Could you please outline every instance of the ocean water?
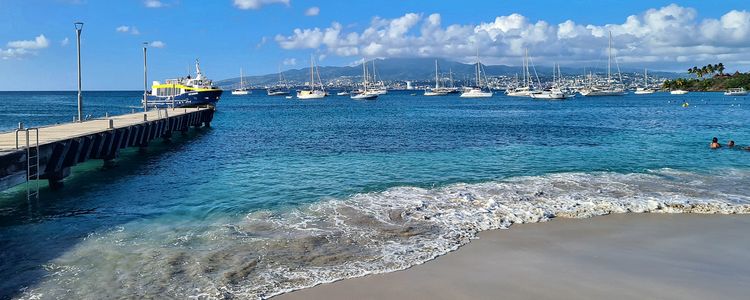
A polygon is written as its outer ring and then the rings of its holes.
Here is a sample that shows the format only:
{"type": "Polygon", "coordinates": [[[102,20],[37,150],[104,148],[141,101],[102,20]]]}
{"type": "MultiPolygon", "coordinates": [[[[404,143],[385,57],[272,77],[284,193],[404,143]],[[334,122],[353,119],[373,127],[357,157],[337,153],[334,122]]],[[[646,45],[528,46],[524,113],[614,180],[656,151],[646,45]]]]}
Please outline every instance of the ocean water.
{"type": "MultiPolygon", "coordinates": [[[[99,160],[76,166],[64,189],[56,191],[43,188],[40,201],[27,202],[22,186],[0,193],[0,298],[57,299],[143,298],[256,299],[335,280],[403,269],[429,260],[465,245],[481,230],[508,228],[514,223],[542,222],[555,217],[587,217],[611,213],[640,212],[749,213],[750,201],[750,150],[708,150],[708,143],[715,135],[723,143],[732,138],[741,146],[750,146],[750,97],[726,97],[718,93],[631,95],[623,97],[580,98],[552,102],[499,96],[489,99],[413,96],[408,92],[391,92],[372,102],[333,96],[317,102],[267,97],[261,90],[248,97],[223,96],[211,127],[194,131],[167,144],[154,142],[145,153],[124,150],[115,168],[103,169],[99,160]]],[[[31,126],[68,122],[75,113],[76,92],[0,92],[0,131],[13,130],[19,121],[31,126]]],[[[137,110],[140,92],[88,92],[84,93],[85,113],[94,117],[137,110]]]]}

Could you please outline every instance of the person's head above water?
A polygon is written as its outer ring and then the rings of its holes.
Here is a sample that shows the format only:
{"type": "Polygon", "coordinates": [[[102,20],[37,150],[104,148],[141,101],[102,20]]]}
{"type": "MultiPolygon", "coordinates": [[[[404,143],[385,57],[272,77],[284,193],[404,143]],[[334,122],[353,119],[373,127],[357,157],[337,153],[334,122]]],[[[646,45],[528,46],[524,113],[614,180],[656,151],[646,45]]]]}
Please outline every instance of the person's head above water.
{"type": "Polygon", "coordinates": [[[736,143],[732,140],[729,140],[728,145],[728,147],[733,147],[735,144],[736,143]]]}
{"type": "Polygon", "coordinates": [[[713,143],[718,143],[718,138],[717,137],[713,137],[712,142],[713,143]]]}

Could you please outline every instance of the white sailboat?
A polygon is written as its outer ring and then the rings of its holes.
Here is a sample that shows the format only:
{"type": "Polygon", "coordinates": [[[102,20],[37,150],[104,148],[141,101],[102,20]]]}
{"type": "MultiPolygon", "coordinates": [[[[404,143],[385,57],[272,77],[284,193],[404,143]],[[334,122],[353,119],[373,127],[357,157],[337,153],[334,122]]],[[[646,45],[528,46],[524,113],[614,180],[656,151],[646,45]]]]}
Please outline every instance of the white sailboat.
{"type": "MultiPolygon", "coordinates": [[[[626,94],[625,89],[619,86],[612,85],[611,71],[612,51],[612,35],[610,30],[609,35],[608,60],[607,71],[608,71],[607,78],[607,84],[604,86],[599,86],[593,85],[582,89],[578,92],[584,96],[622,96],[626,94]]],[[[619,71],[619,64],[618,66],[618,74],[620,77],[620,86],[622,83],[621,73],[619,71]]]]}
{"type": "Polygon", "coordinates": [[[648,87],[648,76],[647,69],[644,69],[644,86],[642,87],[638,87],[634,93],[635,94],[641,95],[642,94],[652,94],[656,91],[653,89],[648,87]]]}
{"type": "MultiPolygon", "coordinates": [[[[482,88],[482,67],[480,59],[478,49],[477,51],[476,74],[476,86],[467,89],[459,96],[462,98],[488,98],[493,96],[493,92],[489,88],[485,89],[482,88]]],[[[485,77],[485,82],[487,81],[485,77]]]]}
{"type": "Polygon", "coordinates": [[[315,86],[315,72],[316,68],[312,54],[310,59],[311,64],[310,69],[310,80],[309,89],[298,90],[296,95],[298,99],[304,100],[311,99],[320,99],[325,97],[326,93],[323,89],[323,85],[319,75],[318,76],[320,83],[321,89],[316,91],[315,86]]]}
{"type": "Polygon", "coordinates": [[[447,95],[449,91],[441,88],[439,82],[440,84],[438,69],[438,62],[436,58],[435,63],[435,87],[431,89],[426,89],[424,93],[424,96],[442,96],[447,95]]]}
{"type": "Polygon", "coordinates": [[[748,91],[741,87],[739,88],[731,88],[729,89],[725,92],[724,93],[725,96],[746,96],[748,95],[748,91]]]}
{"type": "Polygon", "coordinates": [[[566,93],[561,89],[561,83],[557,83],[559,79],[561,82],[561,73],[558,77],[555,73],[559,71],[559,66],[553,66],[553,85],[549,90],[545,90],[537,93],[531,93],[530,97],[534,99],[559,100],[567,99],[566,93]]]}
{"type": "Polygon", "coordinates": [[[371,87],[371,91],[379,95],[382,95],[387,94],[387,89],[383,80],[382,79],[378,81],[377,78],[378,80],[377,72],[375,66],[375,60],[372,61],[373,77],[373,86],[371,87]]]}
{"type": "Polygon", "coordinates": [[[688,93],[688,91],[686,90],[680,89],[676,89],[678,90],[674,90],[670,91],[670,94],[673,95],[684,95],[688,93]]]}
{"type": "Polygon", "coordinates": [[[523,86],[519,86],[506,90],[505,94],[508,96],[517,97],[530,97],[533,92],[532,86],[533,80],[531,76],[529,67],[530,63],[528,56],[528,49],[525,49],[525,54],[522,62],[522,66],[523,76],[522,74],[523,82],[523,86]]]}
{"type": "Polygon", "coordinates": [[[363,68],[363,89],[353,94],[349,97],[352,99],[359,100],[373,100],[377,98],[379,94],[372,90],[368,90],[368,74],[365,60],[364,59],[362,64],[363,68]]]}
{"type": "Polygon", "coordinates": [[[251,91],[247,88],[244,85],[244,78],[242,68],[240,70],[240,84],[238,89],[236,89],[232,90],[231,94],[234,95],[247,95],[251,93],[251,91]]]}

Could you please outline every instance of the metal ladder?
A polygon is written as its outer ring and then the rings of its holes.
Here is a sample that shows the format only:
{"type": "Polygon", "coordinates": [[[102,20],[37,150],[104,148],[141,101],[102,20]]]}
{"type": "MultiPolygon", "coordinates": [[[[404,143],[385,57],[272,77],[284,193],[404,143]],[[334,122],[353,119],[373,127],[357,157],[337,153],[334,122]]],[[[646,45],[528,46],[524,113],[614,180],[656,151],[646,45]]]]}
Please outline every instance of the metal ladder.
{"type": "Polygon", "coordinates": [[[40,166],[39,143],[39,128],[20,128],[15,131],[16,137],[16,149],[19,149],[19,132],[25,132],[25,140],[27,164],[26,184],[27,200],[33,199],[38,200],[39,196],[40,166]],[[34,140],[31,138],[31,134],[32,130],[35,134],[34,140]]]}

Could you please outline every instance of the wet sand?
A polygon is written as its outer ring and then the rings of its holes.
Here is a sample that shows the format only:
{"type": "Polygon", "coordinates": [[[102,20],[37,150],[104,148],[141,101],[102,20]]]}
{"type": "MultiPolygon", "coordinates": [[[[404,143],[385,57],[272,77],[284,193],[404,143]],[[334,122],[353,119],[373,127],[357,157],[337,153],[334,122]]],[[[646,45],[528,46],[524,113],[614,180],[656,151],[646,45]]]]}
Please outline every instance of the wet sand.
{"type": "Polygon", "coordinates": [[[456,251],[421,265],[402,271],[345,280],[285,294],[273,299],[552,299],[745,299],[750,292],[750,215],[642,214],[621,214],[585,219],[555,219],[547,223],[514,225],[510,230],[497,230],[480,233],[480,238],[456,251]]]}

